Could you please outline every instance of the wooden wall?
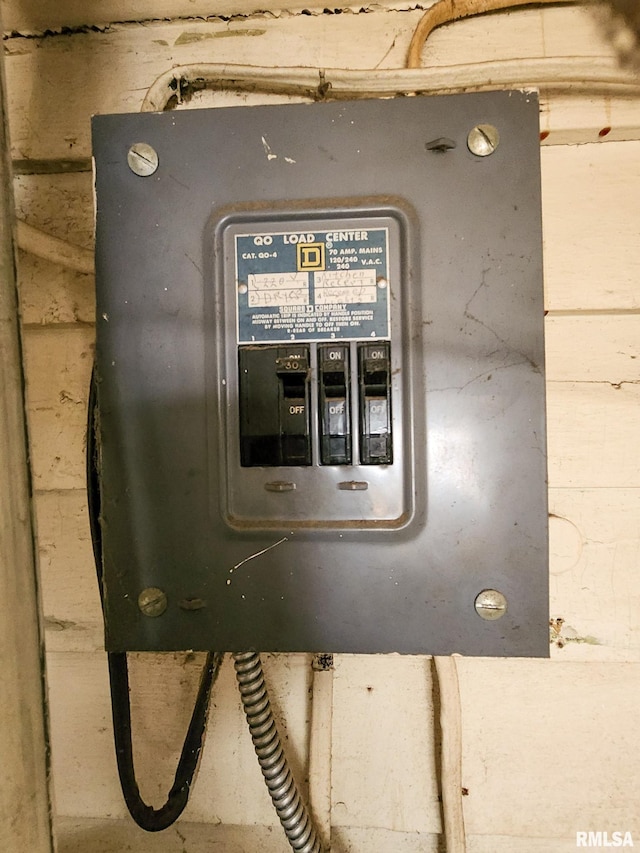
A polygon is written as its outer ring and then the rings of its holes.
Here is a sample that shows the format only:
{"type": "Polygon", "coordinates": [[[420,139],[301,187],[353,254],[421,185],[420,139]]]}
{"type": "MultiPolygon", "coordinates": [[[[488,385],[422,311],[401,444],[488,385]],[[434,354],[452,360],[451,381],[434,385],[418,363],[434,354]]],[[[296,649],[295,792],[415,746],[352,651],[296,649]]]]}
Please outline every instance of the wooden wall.
{"type": "MultiPolygon", "coordinates": [[[[462,703],[464,812],[469,852],[476,853],[559,853],[576,849],[576,830],[631,831],[640,845],[640,725],[640,134],[640,102],[635,98],[543,94],[542,128],[549,132],[542,149],[547,335],[552,619],[550,661],[458,659],[462,703]]],[[[93,349],[93,278],[20,253],[20,279],[42,590],[45,617],[57,827],[60,853],[125,851],[283,851],[288,849],[265,792],[227,662],[216,686],[206,747],[195,792],[182,822],[162,835],[146,836],[127,820],[115,771],[101,619],[86,518],[83,453],[88,381],[93,349]]],[[[68,2],[6,0],[5,47],[18,213],[31,224],[88,248],[92,243],[91,172],[61,172],[63,160],[82,166],[90,156],[89,120],[92,113],[136,111],[152,79],[173,64],[197,61],[337,67],[399,67],[421,10],[409,4],[380,3],[358,10],[322,14],[322,4],[289,5],[289,12],[255,13],[249,0],[220,4],[196,0],[95,4],[68,2]]],[[[434,747],[432,669],[428,658],[338,656],[335,666],[331,739],[331,823],[337,853],[414,853],[437,850],[440,816],[434,747]]],[[[428,61],[444,65],[502,57],[613,55],[589,12],[566,6],[463,22],[433,35],[428,61]]],[[[191,655],[137,659],[132,670],[141,790],[156,803],[170,785],[201,660],[191,655]]],[[[307,655],[283,655],[265,660],[269,684],[297,773],[304,777],[308,764],[310,660],[307,655]]],[[[268,96],[200,95],[191,106],[268,101],[268,96]]]]}

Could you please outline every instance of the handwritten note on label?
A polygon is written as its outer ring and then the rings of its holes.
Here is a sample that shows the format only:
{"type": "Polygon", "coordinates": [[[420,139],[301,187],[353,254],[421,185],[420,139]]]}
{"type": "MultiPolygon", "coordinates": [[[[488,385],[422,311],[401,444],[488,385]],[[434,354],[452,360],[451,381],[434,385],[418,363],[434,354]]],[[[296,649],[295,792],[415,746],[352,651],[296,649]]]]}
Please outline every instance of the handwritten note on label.
{"type": "Polygon", "coordinates": [[[276,307],[290,305],[309,305],[309,273],[258,273],[248,275],[248,290],[247,299],[249,308],[264,307],[276,307]]]}
{"type": "Polygon", "coordinates": [[[372,269],[347,269],[343,270],[333,270],[315,273],[315,302],[320,305],[346,303],[346,304],[375,303],[377,299],[376,284],[376,272],[372,269]]]}

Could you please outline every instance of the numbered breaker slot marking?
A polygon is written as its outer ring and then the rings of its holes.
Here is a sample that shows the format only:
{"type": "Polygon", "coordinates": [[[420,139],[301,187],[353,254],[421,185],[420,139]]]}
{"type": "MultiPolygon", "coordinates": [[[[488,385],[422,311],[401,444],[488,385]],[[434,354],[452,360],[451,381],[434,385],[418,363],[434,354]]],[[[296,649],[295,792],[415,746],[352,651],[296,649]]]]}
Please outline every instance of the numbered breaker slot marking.
{"type": "Polygon", "coordinates": [[[384,341],[375,343],[299,345],[243,345],[238,349],[241,466],[248,467],[329,465],[334,466],[393,464],[393,453],[390,343],[384,341]]]}

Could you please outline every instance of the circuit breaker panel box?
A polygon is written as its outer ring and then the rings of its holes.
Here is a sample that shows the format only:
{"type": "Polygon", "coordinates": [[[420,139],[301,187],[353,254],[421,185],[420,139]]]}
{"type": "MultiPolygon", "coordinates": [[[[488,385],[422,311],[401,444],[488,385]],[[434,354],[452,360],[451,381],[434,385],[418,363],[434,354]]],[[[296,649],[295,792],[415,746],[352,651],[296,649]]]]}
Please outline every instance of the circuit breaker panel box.
{"type": "Polygon", "coordinates": [[[230,650],[424,653],[547,656],[548,564],[538,100],[532,93],[508,92],[438,97],[192,110],[93,118],[97,214],[96,241],[98,434],[106,641],[108,650],[230,650]],[[145,606],[154,595],[162,606],[145,606]]]}

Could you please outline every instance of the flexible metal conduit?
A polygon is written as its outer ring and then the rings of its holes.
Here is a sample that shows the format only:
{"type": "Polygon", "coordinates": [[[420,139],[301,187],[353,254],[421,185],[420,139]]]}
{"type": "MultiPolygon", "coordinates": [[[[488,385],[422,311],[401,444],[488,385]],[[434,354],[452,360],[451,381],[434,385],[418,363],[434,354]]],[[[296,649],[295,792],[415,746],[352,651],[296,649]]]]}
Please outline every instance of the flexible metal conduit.
{"type": "Polygon", "coordinates": [[[249,652],[234,652],[234,665],[243,705],[255,749],[269,793],[291,847],[297,853],[322,853],[322,847],[308,811],[297,788],[283,750],[270,704],[259,654],[250,650],[249,652]]]}

